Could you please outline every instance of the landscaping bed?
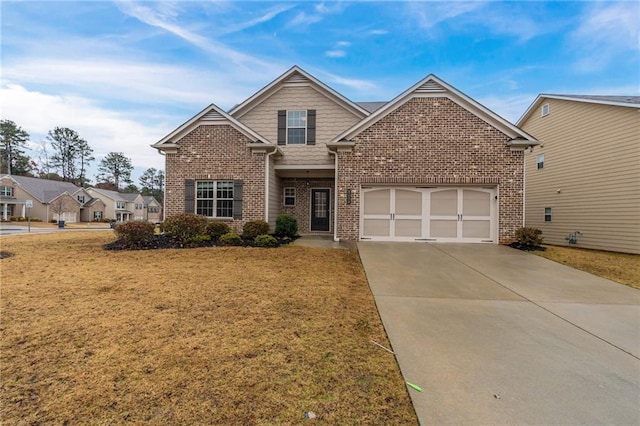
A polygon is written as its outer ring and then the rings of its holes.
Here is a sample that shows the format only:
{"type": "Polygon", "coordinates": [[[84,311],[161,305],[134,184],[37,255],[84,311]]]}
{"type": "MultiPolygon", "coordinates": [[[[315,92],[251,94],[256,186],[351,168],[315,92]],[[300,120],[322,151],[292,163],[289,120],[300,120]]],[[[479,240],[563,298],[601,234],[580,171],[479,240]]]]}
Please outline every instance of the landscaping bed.
{"type": "MultiPolygon", "coordinates": [[[[173,238],[165,234],[154,235],[145,240],[134,243],[133,244],[121,239],[108,243],[102,247],[106,250],[139,250],[168,249],[194,248],[201,247],[229,246],[227,244],[221,244],[218,240],[208,239],[186,242],[179,239],[173,238]]],[[[290,243],[299,237],[281,237],[273,236],[277,242],[277,247],[290,243]]],[[[235,246],[253,247],[257,247],[255,239],[242,239],[242,242],[235,246]]]]}

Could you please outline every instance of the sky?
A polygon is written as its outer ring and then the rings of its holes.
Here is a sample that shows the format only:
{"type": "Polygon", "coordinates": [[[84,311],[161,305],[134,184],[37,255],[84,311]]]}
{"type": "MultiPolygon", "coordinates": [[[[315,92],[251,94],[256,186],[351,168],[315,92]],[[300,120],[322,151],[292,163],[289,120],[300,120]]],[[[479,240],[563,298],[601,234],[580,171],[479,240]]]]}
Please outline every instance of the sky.
{"type": "Polygon", "coordinates": [[[100,160],[111,151],[124,152],[135,164],[134,181],[147,167],[164,168],[164,158],[149,147],[213,102],[227,110],[249,97],[296,64],[353,101],[389,101],[431,72],[515,124],[539,93],[571,94],[640,95],[640,1],[569,2],[519,1],[432,2],[316,1],[278,2],[242,1],[0,1],[0,104],[2,119],[11,119],[30,134],[31,157],[37,158],[48,131],[57,126],[74,128],[94,149],[96,158],[89,176],[93,178],[100,160]]]}

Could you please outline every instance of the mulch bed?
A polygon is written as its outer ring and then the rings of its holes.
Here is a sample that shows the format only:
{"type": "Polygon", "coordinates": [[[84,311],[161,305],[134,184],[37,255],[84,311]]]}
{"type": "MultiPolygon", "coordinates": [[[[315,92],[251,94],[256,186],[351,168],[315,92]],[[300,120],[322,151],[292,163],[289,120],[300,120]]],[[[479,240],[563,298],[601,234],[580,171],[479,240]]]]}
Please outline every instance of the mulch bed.
{"type": "Polygon", "coordinates": [[[514,243],[509,244],[510,247],[524,251],[545,251],[546,249],[545,247],[541,246],[529,245],[523,244],[516,242],[512,242],[514,243]]]}
{"type": "MultiPolygon", "coordinates": [[[[163,234],[159,235],[155,235],[150,239],[146,241],[133,244],[129,244],[122,239],[103,245],[104,250],[141,250],[164,249],[173,249],[190,248],[209,247],[222,246],[214,240],[188,243],[184,243],[180,241],[163,234]]],[[[295,240],[295,238],[283,237],[274,237],[278,241],[278,245],[285,245],[295,240]]],[[[247,239],[239,246],[252,247],[256,247],[254,240],[247,239]]]]}

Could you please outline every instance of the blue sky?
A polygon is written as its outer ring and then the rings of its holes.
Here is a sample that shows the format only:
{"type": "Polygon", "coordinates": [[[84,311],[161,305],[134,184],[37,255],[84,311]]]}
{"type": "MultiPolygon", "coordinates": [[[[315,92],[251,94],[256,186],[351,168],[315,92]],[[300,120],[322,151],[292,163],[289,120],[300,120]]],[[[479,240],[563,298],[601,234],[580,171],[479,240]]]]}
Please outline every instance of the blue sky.
{"type": "Polygon", "coordinates": [[[136,167],[136,176],[147,167],[163,168],[163,157],[148,147],[212,102],[228,110],[296,64],[355,102],[389,100],[431,72],[514,123],[539,93],[640,95],[640,2],[553,2],[531,1],[418,2],[310,1],[286,2],[203,2],[1,1],[1,86],[2,119],[11,119],[31,134],[34,151],[45,138],[47,131],[56,126],[73,127],[94,149],[98,160],[111,151],[125,151],[136,167]]]}

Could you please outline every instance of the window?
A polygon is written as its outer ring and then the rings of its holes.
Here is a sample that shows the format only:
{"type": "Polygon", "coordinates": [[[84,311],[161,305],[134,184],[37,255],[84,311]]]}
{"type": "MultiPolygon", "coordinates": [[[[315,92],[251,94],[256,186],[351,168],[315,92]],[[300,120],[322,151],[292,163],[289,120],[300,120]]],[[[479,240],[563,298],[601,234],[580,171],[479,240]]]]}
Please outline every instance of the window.
{"type": "Polygon", "coordinates": [[[551,222],[552,220],[552,208],[550,207],[545,207],[544,210],[544,221],[547,222],[551,222]]]}
{"type": "Polygon", "coordinates": [[[85,202],[85,196],[83,195],[78,195],[77,198],[78,202],[83,203],[85,202]]]}
{"type": "Polygon", "coordinates": [[[296,189],[292,187],[287,187],[289,188],[284,188],[284,205],[287,206],[295,206],[296,196],[296,189]]]}
{"type": "Polygon", "coordinates": [[[234,181],[198,181],[196,184],[196,209],[195,213],[201,215],[208,217],[222,217],[229,218],[233,217],[234,185],[234,181]]]}
{"type": "Polygon", "coordinates": [[[142,210],[143,205],[140,203],[136,203],[135,205],[135,209],[138,210],[142,210]]]}
{"type": "Polygon", "coordinates": [[[307,110],[294,110],[292,111],[287,111],[287,144],[306,144],[307,116],[307,110]]]}
{"type": "Polygon", "coordinates": [[[125,209],[126,205],[126,202],[122,201],[117,201],[116,204],[116,209],[121,209],[121,210],[125,209]]]}
{"type": "Polygon", "coordinates": [[[541,110],[541,116],[543,117],[549,115],[550,111],[550,107],[548,103],[546,103],[542,105],[541,110]]]}
{"type": "Polygon", "coordinates": [[[94,211],[93,214],[93,220],[95,221],[102,220],[103,214],[103,212],[101,211],[94,211]]]}
{"type": "Polygon", "coordinates": [[[13,194],[13,187],[9,186],[0,186],[0,196],[11,197],[13,194]]]}
{"type": "Polygon", "coordinates": [[[148,212],[151,213],[157,213],[159,212],[158,207],[154,206],[149,206],[148,208],[148,212]]]}
{"type": "Polygon", "coordinates": [[[543,169],[544,167],[544,154],[541,154],[537,155],[537,169],[543,169]]]}

